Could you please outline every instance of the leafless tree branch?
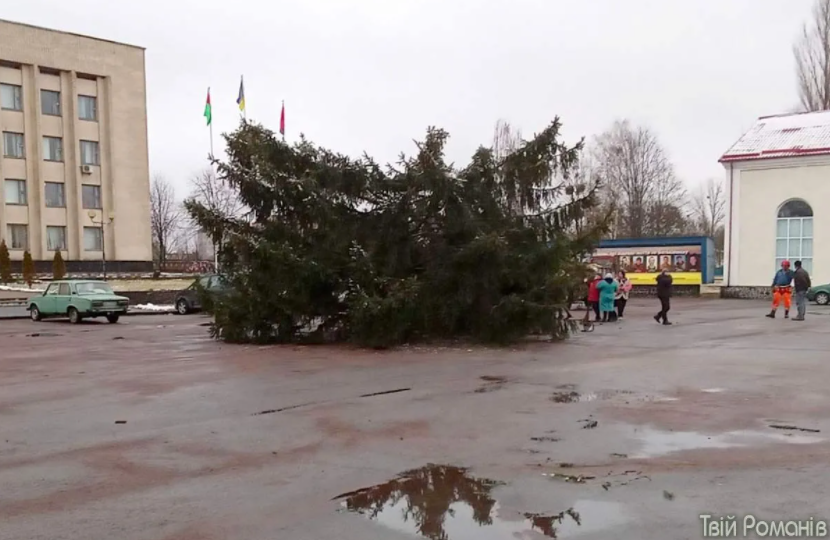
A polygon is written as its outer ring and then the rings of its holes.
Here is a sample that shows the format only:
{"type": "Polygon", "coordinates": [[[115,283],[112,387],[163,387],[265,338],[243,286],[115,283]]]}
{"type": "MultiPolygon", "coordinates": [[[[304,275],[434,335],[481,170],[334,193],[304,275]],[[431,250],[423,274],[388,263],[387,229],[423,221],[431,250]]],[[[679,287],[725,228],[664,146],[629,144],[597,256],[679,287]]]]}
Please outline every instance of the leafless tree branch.
{"type": "Polygon", "coordinates": [[[183,215],[180,204],[176,199],[175,190],[172,184],[167,181],[163,176],[157,174],[153,178],[151,184],[151,229],[155,259],[158,269],[162,267],[166,261],[169,254],[174,247],[174,243],[179,233],[183,219],[183,215]]]}
{"type": "MultiPolygon", "coordinates": [[[[211,212],[229,219],[237,219],[243,217],[246,211],[235,190],[224,183],[215,173],[212,169],[207,169],[193,177],[191,182],[192,186],[190,194],[190,198],[198,202],[204,207],[211,212]]],[[[207,237],[205,231],[201,231],[192,222],[189,228],[191,232],[190,242],[194,249],[204,250],[204,242],[207,237]]],[[[220,239],[213,244],[214,253],[221,248],[222,240],[220,239]]]]}
{"type": "Polygon", "coordinates": [[[830,0],[815,0],[810,21],[804,24],[800,37],[793,47],[793,53],[795,58],[798,89],[800,103],[803,110],[809,112],[826,110],[830,109],[830,0]]]}
{"type": "Polygon", "coordinates": [[[597,138],[594,153],[600,176],[604,179],[608,196],[617,209],[615,228],[619,235],[632,237],[663,236],[682,233],[686,224],[684,209],[686,194],[682,181],[675,176],[673,165],[654,134],[648,128],[631,126],[628,120],[615,122],[611,129],[597,138]]]}

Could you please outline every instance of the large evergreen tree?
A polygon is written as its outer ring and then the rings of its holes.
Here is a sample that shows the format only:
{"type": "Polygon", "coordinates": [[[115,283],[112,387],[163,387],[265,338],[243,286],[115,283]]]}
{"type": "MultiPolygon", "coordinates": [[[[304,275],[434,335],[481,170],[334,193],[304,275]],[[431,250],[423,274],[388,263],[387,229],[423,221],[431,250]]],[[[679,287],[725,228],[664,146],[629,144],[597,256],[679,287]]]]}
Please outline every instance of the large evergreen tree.
{"type": "Polygon", "coordinates": [[[66,272],[66,266],[64,261],[60,250],[56,250],[53,258],[53,262],[52,266],[53,270],[53,280],[60,280],[65,278],[66,272]]]}
{"type": "Polygon", "coordinates": [[[602,227],[574,233],[573,223],[595,204],[596,186],[586,187],[577,197],[567,180],[579,157],[583,143],[567,146],[561,139],[559,119],[506,156],[496,156],[491,148],[480,148],[466,167],[458,169],[445,162],[446,131],[430,128],[414,157],[402,156],[395,166],[382,167],[367,156],[355,160],[316,146],[304,139],[291,147],[262,126],[246,123],[226,137],[228,161],[216,163],[219,178],[234,189],[249,212],[245,217],[226,216],[192,200],[185,203],[192,218],[215,239],[223,239],[222,266],[234,291],[215,307],[214,336],[232,342],[289,342],[310,339],[350,339],[364,345],[383,346],[416,340],[462,336],[489,342],[510,342],[535,331],[562,337],[568,329],[564,308],[570,290],[579,273],[579,259],[594,246],[602,227]]]}
{"type": "Polygon", "coordinates": [[[22,264],[22,278],[25,283],[31,288],[36,276],[35,265],[30,253],[27,249],[24,253],[22,264]]]}

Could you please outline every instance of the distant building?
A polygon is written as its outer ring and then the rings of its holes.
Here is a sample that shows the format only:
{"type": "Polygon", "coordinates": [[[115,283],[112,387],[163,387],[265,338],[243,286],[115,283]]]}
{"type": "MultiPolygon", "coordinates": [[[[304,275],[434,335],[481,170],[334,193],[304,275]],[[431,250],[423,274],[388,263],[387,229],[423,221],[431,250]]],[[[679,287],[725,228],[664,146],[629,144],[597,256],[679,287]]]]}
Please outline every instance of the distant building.
{"type": "Polygon", "coordinates": [[[784,260],[801,260],[816,284],[830,281],[830,214],[825,209],[830,198],[830,111],[762,117],[719,159],[726,170],[727,195],[724,274],[724,285],[735,287],[762,287],[768,290],[775,272],[784,260]]]}
{"type": "Polygon", "coordinates": [[[144,271],[152,268],[145,72],[145,49],[100,39],[0,20],[0,123],[1,139],[0,174],[4,185],[0,195],[0,234],[10,249],[13,261],[22,259],[24,250],[29,250],[41,270],[49,266],[56,250],[61,251],[70,272],[97,271],[105,254],[109,271],[144,271]]]}
{"type": "Polygon", "coordinates": [[[719,159],[726,169],[727,189],[724,284],[733,287],[769,287],[774,273],[783,260],[801,260],[816,282],[830,282],[830,250],[819,248],[830,240],[830,216],[821,210],[830,193],[830,111],[763,117],[719,159]]]}

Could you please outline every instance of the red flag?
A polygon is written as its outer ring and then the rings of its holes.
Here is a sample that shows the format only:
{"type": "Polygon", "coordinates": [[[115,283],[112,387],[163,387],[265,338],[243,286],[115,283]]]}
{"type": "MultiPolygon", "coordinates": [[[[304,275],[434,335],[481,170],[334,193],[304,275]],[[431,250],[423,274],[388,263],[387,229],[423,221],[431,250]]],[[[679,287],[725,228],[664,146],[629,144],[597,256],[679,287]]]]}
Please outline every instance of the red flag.
{"type": "Polygon", "coordinates": [[[283,137],[285,134],[285,113],[284,100],[282,103],[282,107],[280,121],[280,132],[283,137]]]}

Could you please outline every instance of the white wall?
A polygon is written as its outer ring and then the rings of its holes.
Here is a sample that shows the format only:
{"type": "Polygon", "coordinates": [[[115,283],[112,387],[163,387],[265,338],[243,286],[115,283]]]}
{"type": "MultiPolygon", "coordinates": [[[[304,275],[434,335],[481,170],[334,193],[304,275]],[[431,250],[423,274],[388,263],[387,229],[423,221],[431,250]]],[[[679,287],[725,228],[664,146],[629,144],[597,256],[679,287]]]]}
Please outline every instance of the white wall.
{"type": "MultiPolygon", "coordinates": [[[[727,201],[727,225],[725,283],[734,286],[769,286],[775,271],[775,255],[776,223],[778,210],[783,203],[791,199],[803,199],[811,205],[814,213],[813,228],[813,282],[817,283],[830,283],[830,208],[827,203],[830,199],[830,156],[818,156],[741,162],[733,164],[731,193],[732,199],[727,201]],[[730,202],[732,215],[731,226],[729,222],[730,202]]],[[[726,191],[730,194],[730,167],[726,164],[726,191]]]]}

